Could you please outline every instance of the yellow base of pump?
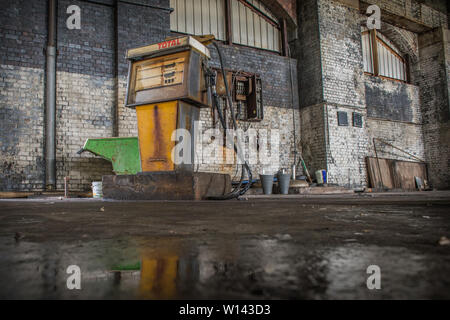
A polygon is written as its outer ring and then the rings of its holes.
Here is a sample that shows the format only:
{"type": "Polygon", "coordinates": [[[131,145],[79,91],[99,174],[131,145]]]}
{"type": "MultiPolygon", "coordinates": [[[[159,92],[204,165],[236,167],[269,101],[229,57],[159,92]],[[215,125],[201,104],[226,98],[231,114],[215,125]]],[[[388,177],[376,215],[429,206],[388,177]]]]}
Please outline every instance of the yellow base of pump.
{"type": "Polygon", "coordinates": [[[173,131],[177,129],[177,118],[178,100],[173,101],[136,107],[141,165],[141,171],[146,172],[171,171],[175,170],[175,166],[172,157],[172,150],[175,144],[171,139],[173,131]]]}

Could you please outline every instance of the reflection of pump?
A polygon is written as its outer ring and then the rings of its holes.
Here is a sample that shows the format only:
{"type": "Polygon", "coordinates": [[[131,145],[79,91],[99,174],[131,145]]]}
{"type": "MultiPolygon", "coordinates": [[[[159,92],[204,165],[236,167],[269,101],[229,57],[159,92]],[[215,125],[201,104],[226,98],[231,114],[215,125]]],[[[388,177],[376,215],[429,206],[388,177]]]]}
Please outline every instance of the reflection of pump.
{"type": "Polygon", "coordinates": [[[178,264],[179,260],[177,256],[173,256],[171,257],[166,257],[163,259],[157,259],[143,258],[141,265],[141,274],[139,290],[140,294],[143,298],[160,299],[168,299],[175,298],[177,293],[176,283],[178,270],[178,264]]]}

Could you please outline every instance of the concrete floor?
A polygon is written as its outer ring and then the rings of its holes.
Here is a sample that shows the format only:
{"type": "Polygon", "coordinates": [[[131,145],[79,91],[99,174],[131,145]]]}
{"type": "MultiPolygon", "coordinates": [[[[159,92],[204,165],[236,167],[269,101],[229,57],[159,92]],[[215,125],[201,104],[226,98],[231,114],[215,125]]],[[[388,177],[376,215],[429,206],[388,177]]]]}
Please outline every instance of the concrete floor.
{"type": "Polygon", "coordinates": [[[291,299],[450,299],[450,246],[438,244],[441,237],[450,237],[450,192],[413,194],[387,194],[315,196],[265,197],[249,197],[243,201],[211,202],[120,202],[79,199],[62,200],[54,198],[0,201],[0,298],[79,299],[89,298],[134,299],[208,298],[291,299]],[[69,265],[78,265],[81,269],[81,290],[68,290],[66,286],[67,275],[66,270],[69,265]],[[367,290],[368,265],[378,265],[381,269],[381,290],[367,290]]]}

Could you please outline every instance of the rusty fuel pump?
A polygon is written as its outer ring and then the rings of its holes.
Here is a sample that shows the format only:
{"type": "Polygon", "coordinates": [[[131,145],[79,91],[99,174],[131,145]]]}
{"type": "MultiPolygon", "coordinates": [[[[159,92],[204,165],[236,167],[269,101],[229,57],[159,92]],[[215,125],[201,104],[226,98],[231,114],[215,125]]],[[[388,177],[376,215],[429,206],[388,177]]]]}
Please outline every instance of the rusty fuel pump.
{"type": "Polygon", "coordinates": [[[231,192],[231,177],[227,174],[200,172],[194,172],[196,136],[194,124],[199,118],[201,108],[210,108],[213,100],[210,91],[212,79],[210,70],[207,66],[210,58],[210,53],[207,47],[193,37],[185,36],[158,43],[128,50],[127,55],[129,62],[128,84],[126,98],[126,107],[136,110],[138,130],[138,138],[141,172],[134,175],[103,176],[103,193],[105,198],[122,199],[181,200],[224,199],[241,194],[242,190],[231,192]],[[173,152],[176,143],[173,134],[176,129],[184,129],[179,132],[189,132],[182,139],[190,139],[191,152],[189,161],[177,161],[178,154],[173,152]]]}

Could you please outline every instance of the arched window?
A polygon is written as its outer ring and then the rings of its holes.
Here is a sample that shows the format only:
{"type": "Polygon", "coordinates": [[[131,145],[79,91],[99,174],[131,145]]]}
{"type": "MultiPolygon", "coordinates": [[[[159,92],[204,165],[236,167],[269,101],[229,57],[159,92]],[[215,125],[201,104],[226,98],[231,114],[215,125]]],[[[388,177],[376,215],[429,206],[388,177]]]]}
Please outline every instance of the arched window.
{"type": "Polygon", "coordinates": [[[176,32],[195,35],[202,35],[213,34],[216,39],[242,45],[254,47],[272,51],[281,52],[281,29],[278,21],[274,15],[258,0],[170,0],[170,6],[175,9],[170,16],[170,22],[171,30],[176,32]],[[227,16],[230,17],[230,21],[227,33],[227,16]]]}
{"type": "Polygon", "coordinates": [[[408,78],[407,75],[407,64],[405,59],[401,54],[401,53],[392,42],[383,35],[375,30],[369,30],[363,27],[362,34],[362,45],[364,69],[365,72],[376,76],[380,76],[406,82],[408,78]]]}

